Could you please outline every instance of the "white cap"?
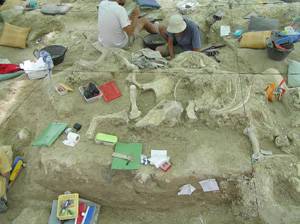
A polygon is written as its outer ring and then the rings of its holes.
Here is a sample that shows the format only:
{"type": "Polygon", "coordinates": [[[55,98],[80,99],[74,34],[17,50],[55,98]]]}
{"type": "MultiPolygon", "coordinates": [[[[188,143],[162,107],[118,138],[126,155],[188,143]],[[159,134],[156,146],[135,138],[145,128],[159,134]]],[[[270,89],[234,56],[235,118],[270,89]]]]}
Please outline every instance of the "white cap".
{"type": "Polygon", "coordinates": [[[183,32],[186,28],[186,23],[181,15],[176,14],[176,15],[171,16],[169,20],[169,25],[168,23],[167,31],[170,33],[178,33],[183,32]]]}

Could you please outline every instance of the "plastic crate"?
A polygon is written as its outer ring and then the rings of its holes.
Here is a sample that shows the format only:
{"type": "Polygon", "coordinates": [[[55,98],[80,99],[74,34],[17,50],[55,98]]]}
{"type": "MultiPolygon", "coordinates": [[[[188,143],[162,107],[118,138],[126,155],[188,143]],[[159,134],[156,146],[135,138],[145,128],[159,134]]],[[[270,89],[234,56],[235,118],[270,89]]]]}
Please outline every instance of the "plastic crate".
{"type": "Polygon", "coordinates": [[[81,94],[87,103],[95,102],[97,100],[102,97],[102,93],[100,89],[99,88],[98,86],[97,89],[99,90],[99,94],[98,95],[91,98],[89,98],[89,99],[84,96],[84,86],[80,86],[79,89],[80,94],[81,94]]]}
{"type": "Polygon", "coordinates": [[[118,141],[118,140],[117,136],[101,133],[97,133],[96,137],[95,138],[95,142],[98,144],[113,145],[115,145],[118,141]]]}
{"type": "Polygon", "coordinates": [[[60,195],[58,198],[57,213],[57,217],[60,221],[61,220],[75,219],[78,215],[79,198],[79,194],[77,193],[73,193],[75,194],[66,194],[60,195]],[[68,200],[71,202],[67,209],[65,209],[65,213],[63,207],[63,206],[68,200]]]}

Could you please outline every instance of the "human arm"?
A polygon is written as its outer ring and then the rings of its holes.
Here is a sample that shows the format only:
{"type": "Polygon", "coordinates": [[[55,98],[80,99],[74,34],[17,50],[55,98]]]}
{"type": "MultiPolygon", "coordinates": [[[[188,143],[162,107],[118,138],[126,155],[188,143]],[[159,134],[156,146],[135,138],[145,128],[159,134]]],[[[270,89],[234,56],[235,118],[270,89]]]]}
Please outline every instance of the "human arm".
{"type": "Polygon", "coordinates": [[[131,24],[130,22],[127,26],[123,27],[123,31],[126,32],[128,36],[134,35],[133,34],[135,30],[136,25],[137,26],[138,19],[140,15],[140,11],[138,7],[136,7],[133,11],[130,16],[131,24]]]}
{"type": "Polygon", "coordinates": [[[174,45],[173,38],[172,37],[168,37],[168,48],[170,57],[172,60],[175,56],[174,49],[174,45]]]}
{"type": "Polygon", "coordinates": [[[201,39],[200,30],[198,26],[196,24],[193,29],[192,36],[192,51],[195,51],[199,52],[201,48],[201,39]]]}

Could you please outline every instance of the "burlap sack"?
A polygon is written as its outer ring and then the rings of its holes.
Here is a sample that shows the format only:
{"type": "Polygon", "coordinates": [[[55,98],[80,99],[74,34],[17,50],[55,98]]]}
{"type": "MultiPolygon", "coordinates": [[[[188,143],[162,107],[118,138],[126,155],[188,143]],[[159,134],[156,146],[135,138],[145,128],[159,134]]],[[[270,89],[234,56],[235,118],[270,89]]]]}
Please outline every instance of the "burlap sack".
{"type": "Polygon", "coordinates": [[[248,32],[243,34],[241,39],[240,42],[240,47],[243,48],[263,49],[266,48],[267,43],[267,39],[271,37],[271,31],[260,31],[256,32],[248,32]]]}
{"type": "Polygon", "coordinates": [[[5,46],[20,48],[26,48],[26,41],[31,28],[25,28],[16,26],[6,23],[5,23],[0,40],[0,45],[5,46]]]}

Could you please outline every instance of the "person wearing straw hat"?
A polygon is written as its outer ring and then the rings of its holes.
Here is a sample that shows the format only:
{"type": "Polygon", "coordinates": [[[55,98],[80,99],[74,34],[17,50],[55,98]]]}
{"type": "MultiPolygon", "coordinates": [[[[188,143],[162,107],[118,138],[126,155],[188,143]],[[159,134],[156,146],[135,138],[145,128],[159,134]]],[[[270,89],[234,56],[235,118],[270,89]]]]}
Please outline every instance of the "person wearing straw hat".
{"type": "Polygon", "coordinates": [[[182,17],[182,16],[177,14],[170,17],[168,25],[164,32],[163,27],[160,27],[160,32],[163,37],[167,40],[167,45],[157,47],[156,50],[160,52],[164,57],[170,56],[172,60],[175,56],[175,54],[181,53],[185,51],[200,51],[201,45],[200,29],[197,24],[192,21],[182,17]]]}

